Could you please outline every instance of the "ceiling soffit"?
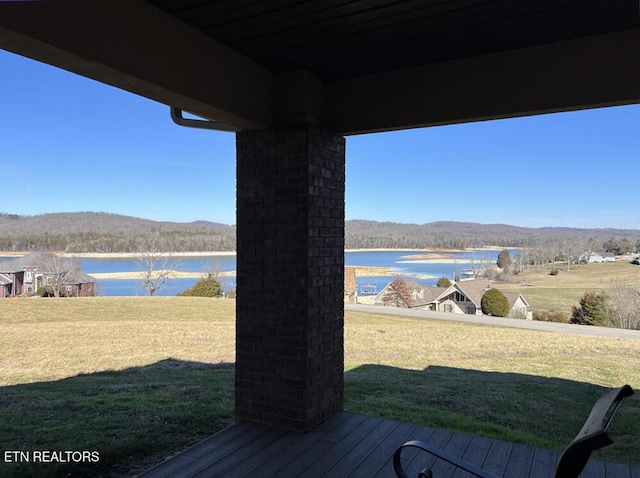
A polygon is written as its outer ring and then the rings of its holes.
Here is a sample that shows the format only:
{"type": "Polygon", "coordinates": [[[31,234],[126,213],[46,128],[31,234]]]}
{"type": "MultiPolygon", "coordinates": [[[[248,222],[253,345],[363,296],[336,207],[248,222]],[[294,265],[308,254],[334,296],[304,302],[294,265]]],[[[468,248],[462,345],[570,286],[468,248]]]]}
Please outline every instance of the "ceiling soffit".
{"type": "Polygon", "coordinates": [[[277,73],[306,70],[325,82],[459,59],[634,28],[638,26],[638,2],[633,0],[394,0],[362,0],[356,1],[334,0],[313,1],[163,0],[150,0],[154,5],[212,38],[277,73]]]}
{"type": "Polygon", "coordinates": [[[260,129],[278,122],[317,121],[344,135],[640,102],[640,33],[637,0],[229,0],[67,0],[63,2],[0,2],[0,47],[33,58],[225,124],[237,130],[260,129]]]}

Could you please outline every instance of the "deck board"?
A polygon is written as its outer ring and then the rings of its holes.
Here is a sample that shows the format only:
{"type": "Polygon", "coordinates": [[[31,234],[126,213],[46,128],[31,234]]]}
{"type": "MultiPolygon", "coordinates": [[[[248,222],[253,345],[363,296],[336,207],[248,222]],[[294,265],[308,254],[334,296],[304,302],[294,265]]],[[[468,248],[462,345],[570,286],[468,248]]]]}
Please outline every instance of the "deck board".
{"type": "Polygon", "coordinates": [[[305,439],[301,440],[298,434],[292,433],[285,439],[281,440],[287,444],[279,451],[270,458],[261,463],[257,464],[261,476],[277,476],[279,472],[288,465],[296,458],[301,457],[300,461],[304,463],[304,458],[308,456],[313,450],[309,450],[316,445],[316,441],[330,433],[337,427],[344,427],[349,423],[348,419],[353,418],[343,414],[335,414],[322,424],[324,425],[305,434],[305,439]]]}
{"type": "MultiPolygon", "coordinates": [[[[420,440],[445,450],[499,476],[541,478],[552,476],[558,457],[556,452],[495,440],[346,412],[336,414],[308,433],[298,433],[245,421],[237,423],[170,458],[139,476],[143,478],[212,478],[273,477],[284,478],[302,476],[306,478],[395,478],[392,462],[393,453],[402,443],[412,439],[420,440]]],[[[411,448],[403,449],[402,460],[408,475],[414,477],[425,467],[432,467],[437,478],[466,478],[470,475],[424,452],[411,448]]],[[[591,459],[580,478],[640,478],[640,467],[591,459]]]]}
{"type": "MultiPolygon", "coordinates": [[[[468,448],[470,444],[472,437],[468,435],[453,433],[444,449],[444,451],[455,456],[463,456],[468,448]]],[[[432,469],[434,476],[445,478],[451,478],[456,471],[456,466],[442,460],[437,460],[432,469]]]]}
{"type": "Polygon", "coordinates": [[[506,469],[503,476],[506,478],[521,478],[524,476],[528,476],[529,472],[525,472],[522,470],[531,470],[531,466],[535,450],[534,448],[529,447],[519,444],[514,444],[506,469]]]}
{"type": "MultiPolygon", "coordinates": [[[[414,451],[415,455],[404,468],[409,476],[416,476],[422,469],[434,467],[436,462],[436,457],[426,453],[416,450],[414,451]]],[[[421,441],[424,441],[438,448],[444,448],[453,434],[447,430],[435,429],[427,439],[417,438],[421,441]]]]}
{"type": "Polygon", "coordinates": [[[281,429],[265,427],[267,430],[249,441],[243,443],[242,446],[235,447],[235,449],[221,456],[217,453],[214,461],[210,460],[208,455],[203,456],[187,466],[183,471],[176,475],[171,475],[172,478],[178,478],[186,475],[192,477],[218,476],[234,466],[234,465],[243,461],[249,456],[263,448],[266,444],[277,438],[281,437],[286,432],[281,429]]]}
{"type": "MultiPolygon", "coordinates": [[[[472,437],[468,447],[462,456],[462,459],[472,464],[481,468],[488,454],[492,444],[492,440],[481,437],[472,437]]],[[[453,478],[468,478],[474,476],[464,470],[458,469],[454,473],[453,478]]]]}
{"type": "Polygon", "coordinates": [[[512,443],[501,441],[492,441],[491,446],[483,464],[482,468],[489,472],[499,476],[504,476],[506,468],[514,446],[512,443]]]}
{"type": "Polygon", "coordinates": [[[397,443],[403,443],[412,438],[415,434],[418,427],[414,424],[402,423],[398,423],[396,427],[387,437],[387,439],[374,446],[369,457],[348,475],[349,478],[354,478],[358,476],[367,477],[373,477],[380,472],[385,474],[385,476],[392,476],[393,472],[392,457],[397,447],[397,443]]]}
{"type": "Polygon", "coordinates": [[[535,449],[532,461],[531,472],[530,470],[529,478],[546,478],[554,476],[555,469],[558,459],[558,454],[550,450],[542,449],[535,449]]]}
{"type": "Polygon", "coordinates": [[[628,466],[623,464],[610,462],[605,462],[605,475],[607,478],[611,477],[620,478],[631,478],[631,472],[628,466]]]}
{"type": "Polygon", "coordinates": [[[305,469],[305,475],[310,476],[324,476],[330,471],[334,464],[342,460],[349,453],[357,447],[359,443],[363,442],[384,420],[376,417],[376,419],[367,418],[339,442],[333,445],[320,459],[315,461],[312,465],[305,469]]]}
{"type": "Polygon", "coordinates": [[[328,470],[327,474],[331,476],[348,476],[363,463],[369,458],[373,450],[381,443],[385,442],[387,438],[399,424],[389,420],[382,420],[371,433],[370,433],[341,459],[328,470]]]}

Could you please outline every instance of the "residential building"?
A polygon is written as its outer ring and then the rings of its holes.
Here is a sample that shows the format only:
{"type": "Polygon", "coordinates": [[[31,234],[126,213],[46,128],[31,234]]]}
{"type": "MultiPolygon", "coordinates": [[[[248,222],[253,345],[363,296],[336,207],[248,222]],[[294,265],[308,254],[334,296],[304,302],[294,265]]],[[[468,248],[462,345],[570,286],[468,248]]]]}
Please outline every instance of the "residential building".
{"type": "Polygon", "coordinates": [[[357,292],[357,286],[356,269],[353,267],[345,266],[344,277],[344,303],[356,303],[358,295],[357,292]]]}
{"type": "Polygon", "coordinates": [[[38,252],[29,253],[16,259],[0,263],[0,298],[22,296],[34,296],[40,288],[58,290],[60,296],[70,297],[89,296],[95,295],[95,278],[84,273],[70,261],[49,252],[38,252]]]}
{"type": "MultiPolygon", "coordinates": [[[[379,305],[412,308],[459,314],[482,315],[481,300],[485,292],[492,287],[489,279],[477,279],[457,281],[448,287],[436,287],[424,286],[412,280],[396,279],[385,286],[374,300],[374,304],[379,305]]],[[[510,307],[509,317],[531,319],[531,313],[528,309],[529,305],[525,298],[520,294],[510,293],[503,293],[509,301],[510,307]]]]}

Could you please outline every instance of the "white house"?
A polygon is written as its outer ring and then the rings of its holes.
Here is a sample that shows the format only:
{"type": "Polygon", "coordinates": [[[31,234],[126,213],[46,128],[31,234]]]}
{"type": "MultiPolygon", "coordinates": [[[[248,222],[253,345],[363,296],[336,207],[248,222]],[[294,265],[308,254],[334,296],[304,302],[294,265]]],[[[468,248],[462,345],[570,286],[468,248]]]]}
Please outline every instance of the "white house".
{"type": "Polygon", "coordinates": [[[591,252],[587,252],[580,257],[580,262],[591,263],[596,263],[615,262],[615,256],[613,253],[605,252],[601,253],[591,252]]]}

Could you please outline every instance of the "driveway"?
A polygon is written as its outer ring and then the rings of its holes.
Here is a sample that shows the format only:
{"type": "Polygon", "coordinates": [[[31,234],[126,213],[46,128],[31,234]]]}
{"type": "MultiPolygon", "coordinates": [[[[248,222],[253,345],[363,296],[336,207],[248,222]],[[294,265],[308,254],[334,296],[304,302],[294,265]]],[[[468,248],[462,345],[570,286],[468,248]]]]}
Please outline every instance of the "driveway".
{"type": "Polygon", "coordinates": [[[461,314],[436,312],[430,311],[358,304],[345,304],[345,310],[390,315],[429,319],[444,320],[477,324],[481,324],[543,331],[575,334],[640,340],[640,330],[629,330],[605,327],[598,327],[581,325],[506,318],[487,316],[477,316],[461,314]]]}

